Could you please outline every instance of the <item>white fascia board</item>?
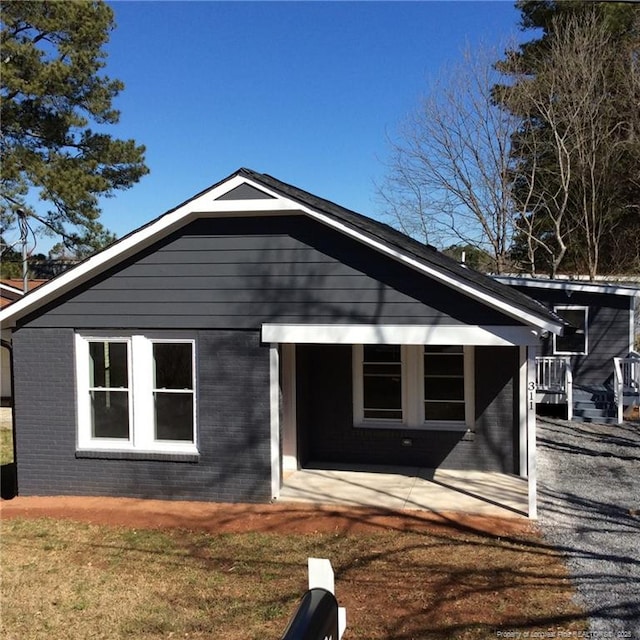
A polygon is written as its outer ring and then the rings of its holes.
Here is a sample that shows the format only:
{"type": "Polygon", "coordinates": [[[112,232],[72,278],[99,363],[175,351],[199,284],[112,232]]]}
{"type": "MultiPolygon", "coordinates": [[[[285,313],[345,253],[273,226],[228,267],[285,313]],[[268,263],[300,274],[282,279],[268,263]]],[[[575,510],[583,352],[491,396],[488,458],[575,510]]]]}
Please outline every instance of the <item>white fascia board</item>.
{"type": "MultiPolygon", "coordinates": [[[[249,181],[241,176],[235,176],[222,184],[199,195],[165,214],[156,220],[120,240],[49,282],[42,285],[23,298],[13,303],[0,312],[0,323],[6,326],[12,326],[16,320],[28,314],[31,310],[43,305],[95,276],[117,263],[135,254],[196,219],[208,216],[216,217],[229,212],[237,216],[240,211],[248,215],[254,212],[260,215],[268,215],[283,211],[291,212],[300,210],[300,206],[290,199],[286,199],[272,192],[273,199],[232,201],[216,201],[220,196],[249,181]]],[[[262,186],[255,184],[256,188],[266,191],[262,186]]]]}
{"type": "Polygon", "coordinates": [[[626,286],[620,286],[602,283],[598,284],[563,280],[554,280],[530,278],[524,278],[513,276],[492,276],[495,280],[504,284],[533,288],[563,290],[574,292],[595,293],[599,293],[615,295],[621,295],[635,297],[640,296],[640,287],[626,286]]]}
{"type": "Polygon", "coordinates": [[[318,344],[379,344],[507,346],[538,345],[539,335],[529,327],[495,326],[443,325],[323,325],[264,323],[262,327],[262,342],[267,343],[318,344]]]}

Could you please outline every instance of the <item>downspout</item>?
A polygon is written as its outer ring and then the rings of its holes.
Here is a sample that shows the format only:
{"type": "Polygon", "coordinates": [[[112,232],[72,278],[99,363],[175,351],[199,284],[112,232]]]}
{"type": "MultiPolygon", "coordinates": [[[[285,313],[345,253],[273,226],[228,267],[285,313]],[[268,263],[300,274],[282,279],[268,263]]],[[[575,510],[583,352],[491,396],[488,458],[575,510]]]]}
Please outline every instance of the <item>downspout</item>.
{"type": "Polygon", "coordinates": [[[9,351],[10,381],[11,399],[10,408],[11,406],[12,424],[12,437],[13,457],[13,461],[16,470],[15,475],[15,494],[18,495],[17,478],[17,457],[16,434],[15,405],[14,369],[12,344],[8,341],[0,338],[0,347],[5,348],[9,351]]]}

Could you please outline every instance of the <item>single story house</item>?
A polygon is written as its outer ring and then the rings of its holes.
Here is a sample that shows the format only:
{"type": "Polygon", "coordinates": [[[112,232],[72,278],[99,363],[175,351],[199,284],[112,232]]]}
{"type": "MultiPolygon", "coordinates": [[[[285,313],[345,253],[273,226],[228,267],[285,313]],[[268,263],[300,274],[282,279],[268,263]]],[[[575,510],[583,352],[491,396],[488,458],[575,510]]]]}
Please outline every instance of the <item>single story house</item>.
{"type": "Polygon", "coordinates": [[[580,421],[618,423],[617,385],[622,382],[625,392],[619,396],[623,406],[640,401],[640,359],[635,351],[636,311],[640,290],[639,284],[584,281],[561,278],[554,279],[519,276],[503,276],[496,279],[536,299],[570,323],[573,329],[562,336],[550,334],[542,338],[537,363],[537,399],[540,404],[566,405],[568,418],[580,421]]]}
{"type": "Polygon", "coordinates": [[[476,272],[385,225],[264,174],[242,169],[33,291],[1,312],[2,326],[12,329],[17,447],[18,492],[23,495],[83,494],[217,501],[269,501],[278,497],[284,471],[315,463],[379,464],[496,471],[528,478],[530,515],[535,517],[535,357],[542,334],[561,335],[566,323],[550,310],[515,289],[476,272]]]}

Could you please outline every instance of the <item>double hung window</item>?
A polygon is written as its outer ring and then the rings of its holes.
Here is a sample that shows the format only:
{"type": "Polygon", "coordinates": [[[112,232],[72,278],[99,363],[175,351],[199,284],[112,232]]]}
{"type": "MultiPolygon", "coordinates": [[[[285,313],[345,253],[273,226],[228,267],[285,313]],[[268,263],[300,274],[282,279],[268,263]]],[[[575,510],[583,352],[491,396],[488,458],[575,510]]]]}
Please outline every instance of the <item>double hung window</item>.
{"type": "Polygon", "coordinates": [[[381,428],[439,429],[467,429],[473,427],[473,348],[460,346],[355,345],[353,354],[354,424],[358,427],[381,428]]]}
{"type": "Polygon", "coordinates": [[[156,337],[137,335],[110,337],[76,335],[76,366],[78,401],[78,449],[104,449],[158,452],[197,453],[195,411],[195,343],[192,339],[156,337]]]}

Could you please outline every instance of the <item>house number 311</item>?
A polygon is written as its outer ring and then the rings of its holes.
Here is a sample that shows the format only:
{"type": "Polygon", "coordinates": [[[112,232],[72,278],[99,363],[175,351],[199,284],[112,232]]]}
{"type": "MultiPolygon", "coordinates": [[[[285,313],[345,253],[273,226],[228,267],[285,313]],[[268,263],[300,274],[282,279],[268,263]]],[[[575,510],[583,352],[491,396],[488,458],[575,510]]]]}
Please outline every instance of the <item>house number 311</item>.
{"type": "Polygon", "coordinates": [[[532,381],[528,383],[529,397],[529,409],[534,411],[535,407],[535,400],[534,395],[535,389],[536,387],[535,382],[532,381]]]}

